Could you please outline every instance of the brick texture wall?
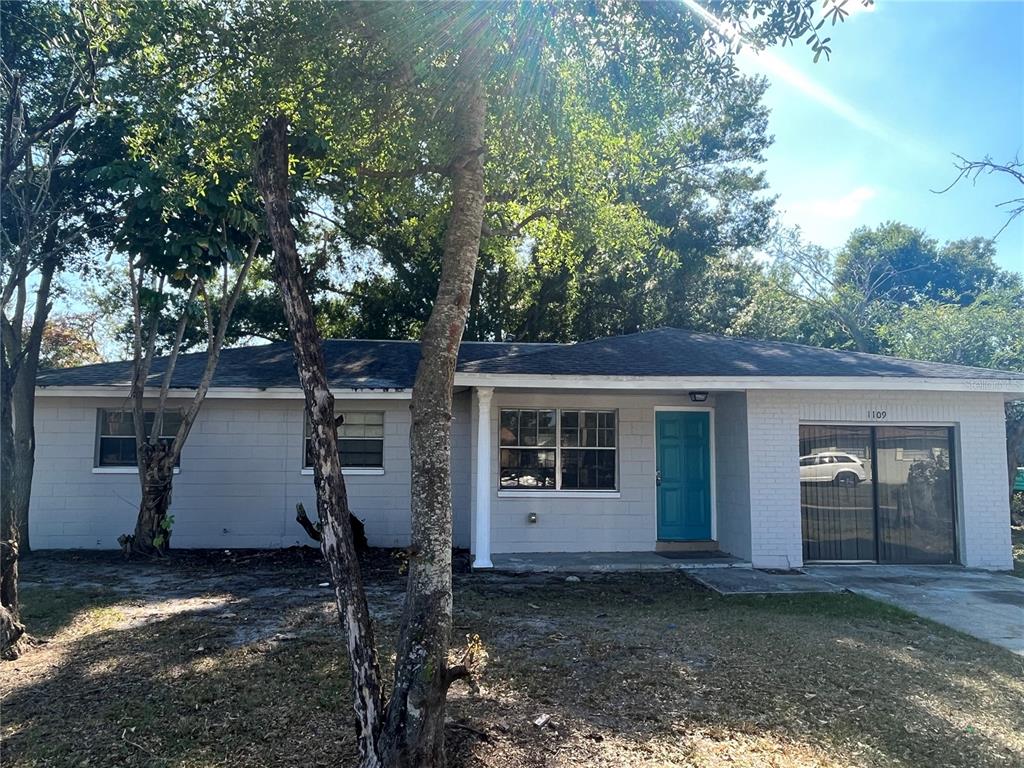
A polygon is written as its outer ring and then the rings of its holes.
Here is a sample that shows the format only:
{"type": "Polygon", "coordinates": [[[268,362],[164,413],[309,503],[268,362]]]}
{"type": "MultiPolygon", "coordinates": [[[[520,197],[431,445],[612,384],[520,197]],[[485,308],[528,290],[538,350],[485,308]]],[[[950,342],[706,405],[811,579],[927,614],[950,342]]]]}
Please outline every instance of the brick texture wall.
{"type": "Polygon", "coordinates": [[[993,393],[796,391],[772,391],[750,390],[747,394],[750,453],[752,559],[755,566],[777,568],[799,566],[802,562],[798,452],[799,423],[950,425],[956,427],[959,445],[956,452],[958,500],[957,536],[960,562],[969,567],[1004,570],[1012,567],[1005,453],[1003,396],[993,393]],[[885,411],[885,420],[871,419],[872,412],[885,411]]]}
{"type": "MultiPolygon", "coordinates": [[[[175,520],[172,544],[178,547],[226,548],[275,547],[311,543],[294,520],[294,504],[302,500],[310,516],[316,516],[312,477],[303,473],[303,404],[301,400],[212,400],[207,401],[183,451],[180,472],[175,478],[172,505],[175,520]]],[[[33,547],[117,549],[117,536],[133,529],[140,492],[136,474],[93,474],[97,409],[124,407],[124,400],[42,397],[37,400],[37,457],[30,519],[33,547]]],[[[385,411],[384,475],[345,475],[352,510],[365,521],[370,543],[381,546],[406,546],[409,533],[409,402],[402,400],[373,400],[338,401],[339,410],[385,411]]],[[[454,487],[456,545],[468,546],[468,480],[457,478],[454,487]]],[[[463,403],[453,426],[457,446],[465,443],[469,412],[463,403]]],[[[455,457],[464,468],[469,462],[456,446],[455,457]]]]}

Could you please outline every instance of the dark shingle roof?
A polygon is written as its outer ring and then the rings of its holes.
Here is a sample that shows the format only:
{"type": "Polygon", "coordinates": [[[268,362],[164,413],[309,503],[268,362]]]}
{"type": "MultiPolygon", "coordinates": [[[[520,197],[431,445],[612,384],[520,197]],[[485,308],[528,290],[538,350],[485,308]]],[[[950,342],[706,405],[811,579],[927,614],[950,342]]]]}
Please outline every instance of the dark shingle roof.
{"type": "MultiPolygon", "coordinates": [[[[517,343],[463,342],[460,352],[459,372],[510,375],[738,377],[876,377],[1009,380],[1024,381],[1024,374],[834,350],[787,343],[718,336],[670,328],[565,345],[517,343]]],[[[420,355],[420,343],[409,341],[328,340],[323,343],[329,383],[337,389],[411,389],[420,355]]],[[[278,343],[223,350],[213,383],[214,387],[271,388],[298,386],[290,343],[278,343]]],[[[131,362],[117,362],[40,372],[38,386],[128,386],[131,380],[131,362]]],[[[206,360],[204,352],[180,356],[171,385],[176,388],[195,388],[206,360]]],[[[155,360],[149,384],[158,387],[166,359],[155,360]]]]}
{"type": "Polygon", "coordinates": [[[561,346],[528,354],[514,354],[492,359],[467,362],[459,369],[465,372],[500,374],[582,376],[678,376],[857,377],[870,376],[975,379],[1024,380],[1024,374],[940,363],[916,361],[870,354],[833,350],[789,343],[720,336],[671,328],[659,328],[654,330],[561,346]]]}
{"type": "MultiPolygon", "coordinates": [[[[419,341],[325,340],[324,353],[329,382],[332,387],[343,389],[406,389],[412,387],[420,355],[419,341]]],[[[222,350],[212,386],[238,388],[290,388],[299,386],[290,341],[222,350]]],[[[38,386],[129,386],[132,378],[132,362],[124,361],[39,372],[38,386]]],[[[549,348],[553,345],[509,343],[463,342],[460,351],[460,363],[549,348]]],[[[196,388],[207,360],[204,352],[180,355],[172,380],[172,388],[196,388]]],[[[154,360],[148,384],[158,387],[166,364],[166,357],[154,360]]]]}

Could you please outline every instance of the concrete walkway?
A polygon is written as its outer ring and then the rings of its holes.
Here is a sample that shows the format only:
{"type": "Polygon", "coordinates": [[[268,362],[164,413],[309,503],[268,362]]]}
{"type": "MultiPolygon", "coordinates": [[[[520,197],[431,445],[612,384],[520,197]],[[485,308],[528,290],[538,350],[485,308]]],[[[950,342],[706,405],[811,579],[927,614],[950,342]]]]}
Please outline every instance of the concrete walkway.
{"type": "Polygon", "coordinates": [[[1024,580],[1010,575],[970,570],[956,567],[920,566],[851,565],[847,566],[809,566],[805,569],[808,574],[828,584],[890,604],[1024,656],[1024,580]]]}
{"type": "Polygon", "coordinates": [[[690,578],[721,595],[756,595],[818,593],[840,593],[846,591],[840,587],[798,571],[779,572],[750,569],[722,569],[694,571],[689,573],[690,578]]]}

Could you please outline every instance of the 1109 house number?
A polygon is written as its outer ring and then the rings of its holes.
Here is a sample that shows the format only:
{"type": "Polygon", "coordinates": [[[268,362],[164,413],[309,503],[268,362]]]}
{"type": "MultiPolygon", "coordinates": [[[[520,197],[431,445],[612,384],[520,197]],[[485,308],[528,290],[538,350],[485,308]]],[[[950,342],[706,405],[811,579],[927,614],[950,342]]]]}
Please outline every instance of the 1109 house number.
{"type": "Polygon", "coordinates": [[[873,420],[878,421],[887,419],[887,410],[872,409],[867,410],[867,416],[868,420],[873,420]]]}

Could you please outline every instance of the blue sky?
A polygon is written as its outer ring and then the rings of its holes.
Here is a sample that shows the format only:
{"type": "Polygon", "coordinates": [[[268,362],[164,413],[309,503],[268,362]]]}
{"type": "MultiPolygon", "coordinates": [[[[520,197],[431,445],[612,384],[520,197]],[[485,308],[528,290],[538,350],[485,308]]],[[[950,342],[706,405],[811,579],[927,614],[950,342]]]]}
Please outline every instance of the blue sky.
{"type": "MultiPolygon", "coordinates": [[[[1024,193],[1019,184],[993,176],[980,178],[975,186],[962,183],[946,194],[933,194],[955,178],[953,153],[974,159],[990,154],[999,162],[1024,154],[1024,1],[986,2],[979,0],[928,2],[909,0],[877,0],[873,11],[857,13],[831,30],[833,57],[815,64],[807,45],[772,49],[765,55],[743,57],[741,69],[765,74],[772,84],[765,100],[772,111],[769,128],[776,142],[767,154],[767,173],[785,223],[799,225],[810,240],[831,248],[842,244],[851,229],[892,219],[923,228],[939,240],[995,235],[1006,219],[995,204],[1024,193]]],[[[998,237],[998,260],[1003,267],[1024,272],[1024,220],[1019,219],[998,237]]]]}

